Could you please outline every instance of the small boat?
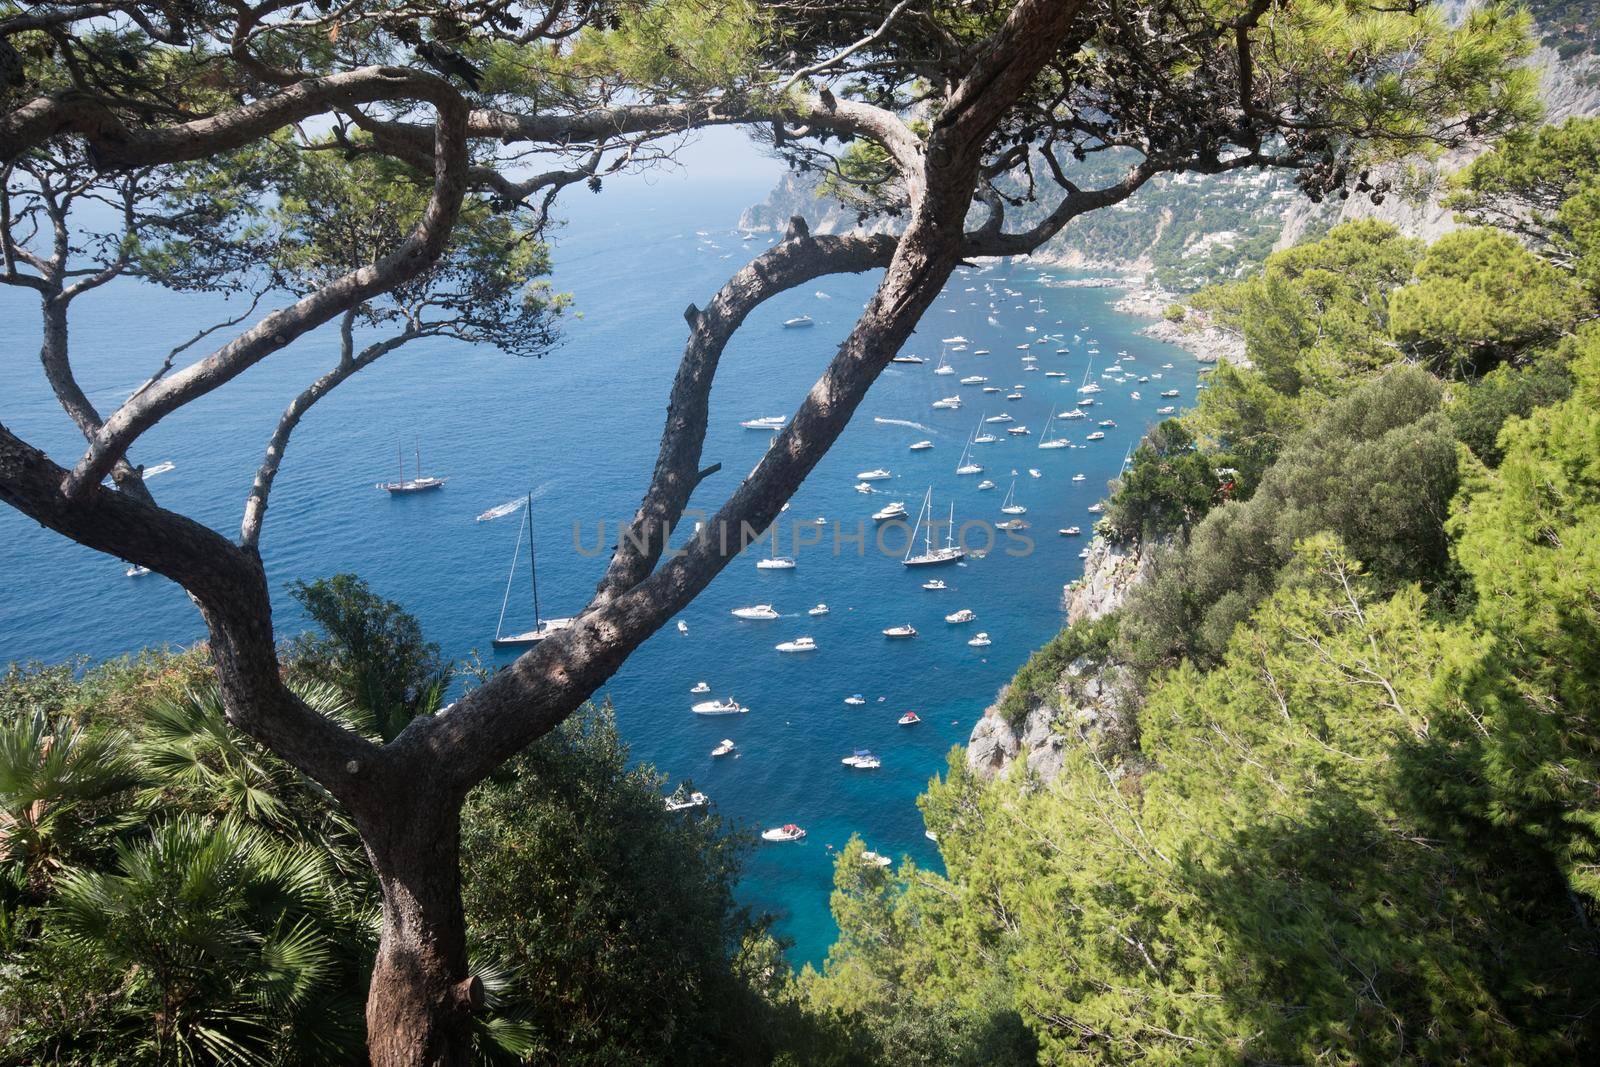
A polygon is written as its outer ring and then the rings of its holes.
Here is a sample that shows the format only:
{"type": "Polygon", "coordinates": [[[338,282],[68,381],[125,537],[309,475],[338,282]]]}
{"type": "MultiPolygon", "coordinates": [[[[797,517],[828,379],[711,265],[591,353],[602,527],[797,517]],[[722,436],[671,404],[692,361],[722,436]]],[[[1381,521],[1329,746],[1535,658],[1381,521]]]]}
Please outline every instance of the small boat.
{"type": "Polygon", "coordinates": [[[893,639],[907,639],[914,638],[918,635],[916,629],[909,624],[905,624],[884,629],[882,632],[884,636],[893,639]]]}
{"type": "Polygon", "coordinates": [[[1104,505],[1098,502],[1091,505],[1086,509],[1091,513],[1096,514],[1102,514],[1104,511],[1104,505]]]}
{"type": "Polygon", "coordinates": [[[977,375],[971,375],[960,379],[959,384],[966,385],[980,385],[988,381],[988,377],[977,375]]]}
{"type": "Polygon", "coordinates": [[[841,759],[842,765],[863,769],[878,769],[881,765],[881,761],[867,749],[856,749],[852,754],[841,759]]]}
{"type": "Polygon", "coordinates": [[[972,444],[990,444],[995,443],[1000,439],[996,436],[988,433],[983,433],[972,438],[972,444]]]}
{"type": "Polygon", "coordinates": [[[749,709],[730,697],[726,701],[714,700],[700,702],[691,706],[691,711],[698,715],[713,716],[742,714],[747,713],[749,709]]]}
{"type": "Polygon", "coordinates": [[[991,490],[996,488],[996,484],[991,480],[985,479],[978,484],[976,488],[980,491],[991,490]]]}
{"type": "Polygon", "coordinates": [[[854,487],[857,492],[867,494],[874,492],[874,490],[871,484],[866,482],[857,482],[854,487]]]}
{"type": "Polygon", "coordinates": [[[575,620],[570,617],[547,619],[541,618],[537,581],[536,558],[532,522],[531,494],[527,494],[522,522],[519,526],[512,562],[508,575],[506,588],[492,646],[498,648],[530,646],[541,642],[553,634],[571,627],[575,620]],[[503,628],[520,553],[520,546],[525,532],[529,543],[530,581],[534,620],[534,628],[519,633],[505,634],[503,628]]]}
{"type": "Polygon", "coordinates": [[[148,479],[169,472],[175,468],[176,464],[171,461],[162,461],[144,468],[141,470],[141,478],[148,479]]]}
{"type": "Polygon", "coordinates": [[[1086,440],[1091,441],[1103,440],[1106,436],[1104,432],[1098,430],[1088,434],[1086,440]]]}
{"type": "Polygon", "coordinates": [[[767,620],[779,618],[779,614],[771,604],[759,604],[752,606],[737,608],[731,611],[731,615],[744,620],[767,620]]]}
{"type": "Polygon", "coordinates": [[[1009,427],[1006,431],[1008,435],[1015,436],[1024,436],[1029,435],[1030,431],[1024,424],[1019,426],[1009,427]]]}
{"type": "Polygon", "coordinates": [[[790,557],[771,556],[757,561],[756,568],[762,570],[792,570],[797,566],[796,561],[790,557]]]}
{"type": "Polygon", "coordinates": [[[151,572],[150,568],[139,565],[131,565],[125,572],[126,577],[131,578],[137,578],[149,575],[151,572]]]}
{"type": "Polygon", "coordinates": [[[1042,472],[1038,469],[1029,467],[1027,472],[1029,476],[1037,479],[1042,477],[1042,472]]]}
{"type": "Polygon", "coordinates": [[[945,353],[941,352],[939,361],[934,371],[935,375],[945,376],[952,375],[956,373],[955,369],[948,362],[945,353]]]}
{"type": "Polygon", "coordinates": [[[973,349],[973,354],[976,356],[981,356],[990,354],[991,350],[984,348],[973,349]]]}
{"type": "Polygon", "coordinates": [[[923,583],[922,586],[923,590],[936,591],[946,590],[947,586],[943,580],[935,578],[923,583]]]}
{"type": "MultiPolygon", "coordinates": [[[[405,476],[403,457],[403,451],[398,451],[400,476],[398,481],[379,483],[375,487],[393,494],[409,494],[438,489],[444,485],[447,479],[438,477],[421,475],[420,448],[415,453],[417,477],[408,480],[405,476]]],[[[149,476],[151,472],[146,470],[145,477],[149,476]]]]}
{"type": "Polygon", "coordinates": [[[702,694],[710,692],[710,686],[704,681],[699,681],[690,691],[691,694],[702,694]]]}
{"type": "Polygon", "coordinates": [[[1066,419],[1082,419],[1087,417],[1087,413],[1077,408],[1071,408],[1061,413],[1059,417],[1066,419]]]}
{"type": "Polygon", "coordinates": [[[762,417],[741,421],[740,425],[743,429],[762,431],[778,431],[786,424],[787,416],[778,415],[762,417]]]}
{"type": "Polygon", "coordinates": [[[1090,397],[1086,397],[1076,401],[1077,407],[1084,408],[1094,406],[1096,402],[1094,398],[1090,397]]]}
{"type": "Polygon", "coordinates": [[[806,831],[797,825],[790,823],[778,828],[768,829],[761,833],[761,839],[772,842],[788,842],[800,840],[806,836],[806,831]]]}
{"type": "Polygon", "coordinates": [[[670,812],[703,807],[708,803],[708,798],[702,793],[697,791],[686,794],[680,792],[664,799],[665,809],[670,812]]]}
{"type": "Polygon", "coordinates": [[[1086,480],[1086,475],[1080,472],[1074,475],[1071,480],[1074,482],[1081,482],[1086,480]]]}
{"type": "Polygon", "coordinates": [[[961,335],[954,336],[941,339],[943,344],[966,344],[970,343],[968,339],[961,335]]]}
{"type": "Polygon", "coordinates": [[[970,647],[986,647],[992,644],[991,640],[986,632],[980,632],[967,642],[970,647]]]}
{"type": "Polygon", "coordinates": [[[1084,548],[1078,554],[1080,559],[1087,559],[1090,554],[1090,548],[1084,548]]]}
{"type": "Polygon", "coordinates": [[[1005,399],[1009,401],[1017,401],[1023,399],[1023,394],[1020,392],[1014,392],[1006,395],[1005,399]]]}
{"type": "Polygon", "coordinates": [[[880,522],[906,518],[908,513],[903,502],[893,502],[872,514],[873,519],[880,522]]]}
{"type": "Polygon", "coordinates": [[[962,624],[975,621],[978,615],[970,609],[964,608],[955,612],[945,615],[945,621],[950,624],[962,624]]]}
{"type": "Polygon", "coordinates": [[[867,702],[862,694],[856,693],[844,699],[844,704],[852,706],[858,706],[863,705],[867,702]]]}
{"type": "Polygon", "coordinates": [[[983,421],[989,424],[1000,424],[1009,423],[1015,421],[1013,416],[1008,413],[1003,412],[997,415],[985,418],[983,421]]]}
{"type": "Polygon", "coordinates": [[[1137,391],[1132,391],[1130,394],[1130,398],[1134,400],[1141,400],[1142,398],[1141,394],[1137,391]]]}
{"type": "Polygon", "coordinates": [[[920,717],[913,711],[908,711],[898,719],[898,724],[903,726],[916,724],[921,722],[920,717]]]}
{"type": "Polygon", "coordinates": [[[859,482],[866,482],[889,479],[892,476],[890,471],[880,468],[861,472],[856,475],[859,482]]]}
{"type": "Polygon", "coordinates": [[[1165,406],[1157,409],[1157,414],[1170,415],[1175,413],[1175,407],[1171,406],[1165,406]]]}
{"type": "Polygon", "coordinates": [[[1003,391],[999,387],[988,385],[984,385],[982,388],[982,392],[986,394],[997,394],[1003,391]]]}
{"type": "Polygon", "coordinates": [[[861,855],[861,860],[863,864],[882,868],[890,866],[892,862],[890,858],[870,850],[864,850],[861,855]]]}
{"type": "Polygon", "coordinates": [[[480,522],[492,521],[505,516],[523,507],[525,502],[522,498],[490,508],[476,516],[475,521],[480,522]]]}
{"type": "Polygon", "coordinates": [[[1176,389],[1170,389],[1168,390],[1164,390],[1160,392],[1160,396],[1168,398],[1178,397],[1180,391],[1176,389]]]}
{"type": "Polygon", "coordinates": [[[807,315],[801,315],[785,320],[782,324],[783,328],[789,329],[798,328],[807,328],[814,325],[813,319],[807,315]]]}
{"type": "Polygon", "coordinates": [[[927,450],[931,449],[935,446],[931,440],[923,440],[912,443],[909,447],[910,450],[915,451],[927,450]]]}
{"type": "Polygon", "coordinates": [[[717,758],[731,754],[735,750],[736,746],[734,742],[730,739],[724,739],[709,753],[712,757],[717,758]]]}
{"type": "Polygon", "coordinates": [[[819,616],[828,615],[830,608],[824,603],[820,603],[808,610],[808,615],[813,616],[819,616]]]}
{"type": "Polygon", "coordinates": [[[1115,428],[1117,424],[1113,419],[1104,419],[1099,421],[1098,425],[1101,427],[1106,427],[1115,428]]]}
{"type": "Polygon", "coordinates": [[[943,398],[934,402],[930,405],[935,409],[948,410],[958,410],[961,406],[961,399],[957,396],[943,398]]]}
{"type": "Polygon", "coordinates": [[[818,647],[814,639],[808,636],[803,636],[792,640],[783,642],[774,646],[775,650],[781,653],[803,653],[815,651],[818,647]]]}
{"type": "Polygon", "coordinates": [[[689,631],[687,625],[684,621],[679,620],[676,625],[679,633],[682,634],[687,635],[689,631]]]}
{"type": "Polygon", "coordinates": [[[1081,527],[1074,525],[1062,528],[1058,531],[1061,536],[1076,536],[1081,534],[1081,527]]]}
{"type": "MultiPolygon", "coordinates": [[[[995,528],[999,530],[1020,530],[1029,528],[1030,524],[1024,519],[1016,518],[1002,521],[995,524],[995,528]]],[[[975,556],[975,558],[983,558],[975,556]]]]}
{"type": "Polygon", "coordinates": [[[921,357],[914,355],[895,355],[890,361],[894,363],[920,365],[926,361],[921,357]]]}

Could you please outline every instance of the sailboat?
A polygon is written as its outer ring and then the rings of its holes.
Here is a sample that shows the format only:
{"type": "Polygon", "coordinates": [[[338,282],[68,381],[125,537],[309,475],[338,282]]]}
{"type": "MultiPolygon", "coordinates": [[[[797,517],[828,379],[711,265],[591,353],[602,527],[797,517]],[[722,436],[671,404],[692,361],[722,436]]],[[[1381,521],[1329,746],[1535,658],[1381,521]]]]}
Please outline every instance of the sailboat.
{"type": "Polygon", "coordinates": [[[1037,447],[1041,449],[1059,449],[1068,447],[1070,443],[1066,438],[1049,438],[1050,429],[1056,414],[1053,406],[1052,411],[1044,429],[1041,433],[1041,440],[1037,447]]]}
{"type": "Polygon", "coordinates": [[[965,552],[954,543],[953,501],[952,503],[945,546],[935,548],[932,543],[931,485],[927,492],[903,560],[903,565],[910,567],[944,564],[958,561],[964,558],[965,552]],[[916,532],[919,525],[924,530],[924,549],[922,553],[914,554],[916,532]]]}
{"type": "Polygon", "coordinates": [[[1020,515],[1027,513],[1027,508],[1015,502],[1015,478],[1012,479],[1011,485],[1000,509],[1001,513],[1008,515],[1020,515]]]}
{"type": "MultiPolygon", "coordinates": [[[[965,445],[957,467],[955,471],[956,475],[966,475],[979,474],[983,470],[982,466],[972,461],[970,454],[977,432],[976,428],[965,445]]],[[[982,423],[980,419],[980,428],[982,423]]]]}
{"type": "Polygon", "coordinates": [[[416,461],[417,475],[414,479],[406,480],[403,459],[403,450],[397,446],[397,453],[399,469],[399,481],[378,483],[375,487],[393,494],[422,492],[439,488],[445,484],[447,478],[428,476],[423,476],[421,472],[420,455],[420,447],[416,447],[416,461]]]}
{"type": "Polygon", "coordinates": [[[779,536],[777,524],[775,522],[770,530],[771,554],[766,558],[756,561],[757,570],[793,570],[796,566],[796,562],[792,557],[778,555],[777,551],[779,536]]]}
{"type": "Polygon", "coordinates": [[[537,644],[553,634],[571,626],[575,620],[571,617],[548,619],[541,619],[537,584],[536,559],[532,526],[530,493],[527,498],[523,521],[520,525],[495,636],[492,643],[494,647],[521,647],[537,644]],[[524,530],[526,530],[530,557],[530,576],[535,625],[531,630],[507,635],[503,633],[503,626],[509,602],[524,530]]]}

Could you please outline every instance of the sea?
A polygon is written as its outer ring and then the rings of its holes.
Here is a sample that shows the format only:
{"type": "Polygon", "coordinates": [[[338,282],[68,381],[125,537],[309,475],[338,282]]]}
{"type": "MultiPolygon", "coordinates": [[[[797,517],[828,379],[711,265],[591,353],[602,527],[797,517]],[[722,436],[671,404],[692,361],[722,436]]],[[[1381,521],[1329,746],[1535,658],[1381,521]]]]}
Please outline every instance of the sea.
{"type": "MultiPolygon", "coordinates": [[[[856,833],[876,852],[939,869],[938,845],[926,837],[916,800],[1018,667],[1063,625],[1062,588],[1080,575],[1098,501],[1161,406],[1193,403],[1198,366],[1188,353],[1137,335],[1144,322],[1112,311],[1117,289],[1059,287],[1074,273],[1003,261],[958,271],[904,350],[927,362],[891,365],[777,524],[792,570],[757,569],[768,543],[753,545],[595,695],[610,700],[634,757],[705,793],[718,811],[751,833],[793,822],[808,831],[802,841],[756,845],[739,888],[742,903],[774,914],[796,965],[821,962],[837,932],[828,907],[834,852],[856,833]],[[1011,487],[1030,528],[998,537],[987,555],[935,570],[903,567],[904,528],[886,530],[881,547],[870,513],[899,500],[914,518],[930,492],[934,516],[968,526],[967,544],[980,551],[1011,487]],[[1073,448],[1036,448],[1051,409],[1075,407],[1085,380],[1102,384],[1087,418],[1054,423],[1073,448]],[[749,710],[733,717],[699,717],[691,704],[732,696],[749,710]],[[987,430],[999,440],[970,447],[982,475],[955,475],[970,436],[987,430]],[[741,622],[730,610],[767,602],[781,618],[741,622]],[[840,763],[857,749],[871,749],[882,766],[862,771],[840,763]],[[806,635],[816,651],[782,655],[773,646],[806,635]],[[1123,369],[1150,382],[1102,378],[1124,351],[1123,369]],[[858,493],[859,473],[882,468],[891,474],[858,493]],[[914,625],[915,640],[887,640],[882,629],[914,625]],[[714,760],[709,751],[727,737],[737,754],[714,760]],[[965,607],[977,617],[950,625],[943,617],[965,607]],[[930,406],[959,394],[959,411],[930,406]],[[957,373],[934,374],[942,355],[957,373]]],[[[704,307],[728,274],[776,238],[737,232],[740,209],[764,195],[765,185],[730,177],[706,184],[667,183],[572,200],[554,242],[553,288],[572,295],[557,347],[538,359],[450,341],[415,342],[357,376],[316,405],[293,437],[272,499],[263,540],[280,636],[306,627],[289,583],[351,571],[414,613],[447,655],[496,667],[515,655],[490,648],[504,602],[507,632],[532,625],[522,508],[484,522],[479,514],[530,497],[541,609],[546,617],[575,613],[594,590],[618,523],[630,517],[651,472],[690,302],[704,307]],[[437,492],[395,498],[375,485],[413,471],[419,454],[423,472],[449,479],[437,492]]],[[[70,543],[0,507],[0,662],[105,659],[150,646],[185,646],[204,638],[200,617],[179,588],[157,575],[127,578],[127,564],[70,543]]],[[[792,412],[846,335],[879,276],[830,276],[776,298],[752,314],[729,346],[717,377],[703,462],[722,464],[691,503],[711,513],[760,459],[772,434],[741,428],[740,421],[792,412]]],[[[148,481],[159,501],[233,536],[266,437],[294,393],[336,361],[336,338],[324,328],[146,432],[132,457],[147,467],[172,465],[148,481]]],[[[77,372],[102,412],[124,400],[182,341],[245,308],[240,301],[118,282],[78,301],[71,330],[77,372]]],[[[68,464],[82,445],[31,359],[39,338],[37,306],[26,290],[0,288],[0,349],[11,354],[0,422],[68,464]]]]}

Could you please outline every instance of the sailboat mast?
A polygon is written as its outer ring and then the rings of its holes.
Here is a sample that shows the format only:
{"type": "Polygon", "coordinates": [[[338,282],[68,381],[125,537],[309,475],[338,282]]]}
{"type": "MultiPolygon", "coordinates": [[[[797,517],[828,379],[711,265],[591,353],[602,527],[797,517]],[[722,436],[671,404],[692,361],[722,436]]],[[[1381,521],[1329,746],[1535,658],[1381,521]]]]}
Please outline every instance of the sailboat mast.
{"type": "MultiPolygon", "coordinates": [[[[523,525],[519,523],[517,539],[514,549],[501,609],[496,631],[496,640],[500,639],[503,629],[503,622],[508,606],[515,573],[515,566],[519,555],[523,529],[523,525]]],[[[526,514],[524,521],[528,521],[526,514]]]]}
{"type": "Polygon", "coordinates": [[[947,549],[953,546],[953,531],[954,527],[953,518],[953,497],[950,506],[949,520],[947,526],[947,534],[946,547],[947,549]]]}
{"type": "Polygon", "coordinates": [[[397,462],[399,470],[399,482],[404,483],[405,479],[404,473],[403,456],[403,446],[397,443],[397,462]]]}
{"type": "Polygon", "coordinates": [[[527,497],[525,510],[528,527],[528,541],[530,549],[530,575],[534,612],[535,631],[540,628],[540,610],[538,594],[536,568],[536,556],[532,523],[531,502],[531,491],[527,497]]]}
{"type": "Polygon", "coordinates": [[[419,440],[414,443],[416,467],[416,472],[419,480],[421,477],[420,450],[420,444],[419,440]]]}

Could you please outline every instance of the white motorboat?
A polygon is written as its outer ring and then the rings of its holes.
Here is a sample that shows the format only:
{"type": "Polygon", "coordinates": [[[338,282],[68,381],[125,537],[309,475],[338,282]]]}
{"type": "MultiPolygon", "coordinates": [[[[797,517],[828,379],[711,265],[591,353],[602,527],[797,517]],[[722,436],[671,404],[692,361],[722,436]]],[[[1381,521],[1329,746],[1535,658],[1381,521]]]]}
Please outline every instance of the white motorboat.
{"type": "Polygon", "coordinates": [[[686,622],[679,620],[675,626],[680,634],[687,635],[689,631],[686,622]]]}
{"type": "Polygon", "coordinates": [[[881,760],[868,750],[858,749],[849,756],[842,758],[841,763],[846,766],[864,770],[881,768],[881,760]]]}
{"type": "Polygon", "coordinates": [[[1096,402],[1094,398],[1090,397],[1080,398],[1076,403],[1077,407],[1082,408],[1093,406],[1096,402]]]}
{"type": "Polygon", "coordinates": [[[913,711],[908,711],[898,719],[898,725],[911,725],[922,722],[920,717],[913,711]]]}
{"type": "Polygon", "coordinates": [[[1157,409],[1157,414],[1168,415],[1174,414],[1176,409],[1172,406],[1165,406],[1157,409]]]}
{"type": "Polygon", "coordinates": [[[1003,412],[995,416],[986,417],[983,421],[989,424],[999,424],[1010,423],[1015,421],[1013,416],[1005,412],[1003,412]]]}
{"type": "Polygon", "coordinates": [[[1044,375],[1048,378],[1063,378],[1067,376],[1065,372],[1059,371],[1046,371],[1044,375]]]}
{"type": "Polygon", "coordinates": [[[827,615],[830,610],[825,603],[820,603],[808,610],[808,615],[813,617],[827,615]]]}
{"type": "Polygon", "coordinates": [[[1090,549],[1084,547],[1079,553],[1079,559],[1087,559],[1090,554],[1090,549]]]}
{"type": "MultiPolygon", "coordinates": [[[[403,451],[397,449],[400,476],[398,481],[378,483],[375,487],[393,494],[412,494],[441,488],[448,478],[421,475],[420,450],[418,446],[415,453],[416,467],[416,478],[406,479],[403,460],[403,451]]],[[[154,467],[145,471],[143,476],[147,478],[162,472],[154,467]]],[[[167,465],[166,470],[173,469],[167,465]]]]}
{"type": "Polygon", "coordinates": [[[789,329],[798,328],[807,328],[814,325],[813,319],[807,315],[801,315],[785,320],[782,324],[783,328],[789,329]]]}
{"type": "MultiPolygon", "coordinates": [[[[944,564],[958,561],[964,558],[965,553],[954,541],[953,501],[950,510],[950,518],[947,524],[945,546],[935,547],[932,540],[931,486],[927,492],[909,541],[906,554],[902,561],[905,566],[923,566],[944,564]],[[918,526],[924,530],[924,547],[922,553],[914,553],[918,526]]],[[[914,629],[909,636],[916,635],[914,629]]]]}
{"type": "Polygon", "coordinates": [[[775,431],[781,429],[787,421],[787,416],[775,415],[741,421],[740,426],[748,430],[767,431],[775,431]]]}
{"type": "Polygon", "coordinates": [[[1179,390],[1175,389],[1168,389],[1160,392],[1160,397],[1171,398],[1179,396],[1179,390]]]}
{"type": "Polygon", "coordinates": [[[888,479],[892,476],[890,471],[879,468],[861,472],[856,475],[859,482],[868,482],[888,479]]]}
{"type": "Polygon", "coordinates": [[[1013,437],[1027,437],[1029,432],[1027,426],[1008,426],[1005,431],[1013,437]]]}
{"type": "Polygon", "coordinates": [[[992,643],[987,632],[980,632],[967,642],[969,646],[976,647],[987,647],[992,643]]]}
{"type": "Polygon", "coordinates": [[[1070,479],[1074,482],[1081,482],[1086,480],[1086,476],[1082,473],[1077,473],[1070,479]]]}
{"type": "Polygon", "coordinates": [[[768,829],[761,833],[762,839],[771,842],[790,842],[802,839],[806,836],[806,831],[797,825],[790,823],[778,828],[768,829]]]}
{"type": "Polygon", "coordinates": [[[962,405],[960,396],[952,396],[943,398],[932,403],[932,408],[943,410],[958,410],[962,405]]]}
{"type": "Polygon", "coordinates": [[[1002,514],[1011,515],[1025,515],[1028,509],[1015,501],[1015,480],[1014,477],[1000,509],[1002,514]]]}
{"type": "Polygon", "coordinates": [[[934,578],[922,584],[922,589],[932,591],[941,591],[947,588],[946,583],[941,579],[934,578]]]}
{"type": "Polygon", "coordinates": [[[1000,439],[995,435],[987,433],[983,433],[972,438],[972,444],[990,444],[995,443],[1000,439]]]}
{"type": "Polygon", "coordinates": [[[139,565],[131,565],[125,572],[126,577],[131,578],[137,578],[149,575],[151,572],[150,568],[139,565]]]}
{"type": "Polygon", "coordinates": [[[985,479],[978,484],[976,488],[980,491],[992,490],[997,487],[995,482],[985,479]]]}
{"type": "Polygon", "coordinates": [[[883,522],[907,517],[908,513],[903,502],[892,502],[885,507],[873,513],[872,518],[876,521],[883,522]]]}
{"type": "Polygon", "coordinates": [[[1087,435],[1086,440],[1091,441],[1103,440],[1106,436],[1103,431],[1096,430],[1087,435]]]}
{"type": "Polygon", "coordinates": [[[1104,511],[1104,505],[1097,502],[1097,503],[1090,505],[1086,510],[1091,513],[1096,514],[1102,514],[1104,511]]]}
{"type": "Polygon", "coordinates": [[[911,444],[909,447],[910,450],[915,451],[927,450],[931,449],[935,446],[931,440],[921,440],[911,444]]]}
{"type": "Polygon", "coordinates": [[[866,704],[865,697],[858,693],[844,698],[844,704],[851,706],[858,706],[866,704]]]}
{"type": "Polygon", "coordinates": [[[1102,387],[1099,383],[1093,382],[1088,382],[1078,388],[1078,392],[1082,394],[1089,394],[1098,393],[1103,391],[1102,387]]]}
{"type": "Polygon", "coordinates": [[[1114,428],[1118,424],[1112,419],[1107,418],[1099,421],[1098,425],[1101,427],[1107,427],[1114,428]]]}
{"type": "Polygon", "coordinates": [[[708,716],[734,715],[747,713],[749,709],[730,697],[726,700],[713,700],[700,702],[691,706],[691,710],[694,714],[708,716]]]}
{"type": "Polygon", "coordinates": [[[981,391],[986,394],[997,394],[1003,392],[999,387],[988,385],[984,385],[981,391]]]}
{"type": "Polygon", "coordinates": [[[1142,397],[1139,391],[1132,391],[1130,394],[1130,398],[1134,400],[1141,400],[1142,397]]]}
{"type": "Polygon", "coordinates": [[[962,624],[975,621],[978,615],[970,609],[964,608],[955,612],[945,615],[945,621],[950,624],[962,624]]]}
{"type": "Polygon", "coordinates": [[[664,799],[665,809],[670,812],[703,807],[708,803],[708,798],[702,793],[697,791],[686,794],[680,792],[664,799]]]}
{"type": "Polygon", "coordinates": [[[1027,472],[1029,476],[1037,479],[1042,477],[1042,472],[1036,468],[1028,468],[1027,472]]]}
{"type": "Polygon", "coordinates": [[[861,855],[861,862],[867,866],[884,867],[889,867],[893,861],[887,856],[882,855],[870,850],[864,850],[861,855]]]}
{"type": "Polygon", "coordinates": [[[718,758],[728,755],[735,751],[736,747],[735,743],[730,739],[723,739],[710,753],[711,757],[718,758]]]}
{"type": "Polygon", "coordinates": [[[1062,528],[1058,531],[1061,536],[1076,536],[1081,534],[1081,527],[1074,525],[1062,528]]]}
{"type": "Polygon", "coordinates": [[[553,634],[571,627],[575,620],[570,617],[547,619],[541,618],[537,580],[536,559],[532,523],[531,493],[527,497],[522,521],[518,528],[518,533],[501,609],[492,646],[498,648],[531,646],[544,640],[553,634]],[[529,549],[531,593],[535,627],[526,631],[509,634],[504,633],[503,628],[516,571],[524,532],[526,532],[529,549]]]}
{"type": "Polygon", "coordinates": [[[1072,408],[1060,413],[1060,418],[1067,419],[1082,419],[1087,417],[1087,413],[1080,409],[1076,408],[1072,408]]]}
{"type": "Polygon", "coordinates": [[[988,381],[988,377],[977,375],[973,375],[961,378],[959,384],[966,385],[980,385],[988,381]]]}
{"type": "Polygon", "coordinates": [[[142,468],[141,473],[141,477],[146,480],[174,470],[177,465],[171,461],[163,461],[152,465],[142,468]]]}
{"type": "Polygon", "coordinates": [[[909,624],[886,628],[882,632],[884,636],[893,639],[909,639],[918,636],[916,629],[909,624]]]}
{"type": "Polygon", "coordinates": [[[818,647],[814,639],[808,636],[802,636],[789,641],[782,642],[774,646],[775,650],[781,653],[803,653],[815,651],[818,647]]]}
{"type": "Polygon", "coordinates": [[[752,606],[737,608],[731,611],[731,615],[744,620],[767,620],[779,618],[779,614],[771,604],[759,604],[752,606]]]}
{"type": "Polygon", "coordinates": [[[891,362],[896,363],[918,365],[923,364],[925,361],[922,357],[914,355],[897,355],[891,358],[891,362]]]}
{"type": "Polygon", "coordinates": [[[699,681],[690,690],[690,694],[702,694],[710,692],[710,686],[704,681],[699,681]]]}
{"type": "Polygon", "coordinates": [[[488,509],[476,516],[474,521],[481,522],[492,521],[518,510],[524,506],[524,501],[521,497],[517,499],[488,509]]]}
{"type": "Polygon", "coordinates": [[[1026,520],[1018,518],[1013,518],[996,523],[995,528],[1001,530],[1020,530],[1029,528],[1030,524],[1026,520]]]}
{"type": "Polygon", "coordinates": [[[762,570],[792,570],[797,566],[796,561],[790,557],[771,556],[757,561],[756,568],[762,570]]]}
{"type": "Polygon", "coordinates": [[[1017,401],[1023,399],[1023,394],[1020,392],[1014,392],[1006,395],[1005,399],[1009,401],[1017,401]]]}
{"type": "Polygon", "coordinates": [[[968,339],[961,335],[954,336],[941,339],[943,344],[966,344],[970,343],[968,339]]]}
{"type": "Polygon", "coordinates": [[[875,491],[870,483],[862,482],[857,482],[854,487],[857,492],[865,494],[869,494],[875,491]]]}

